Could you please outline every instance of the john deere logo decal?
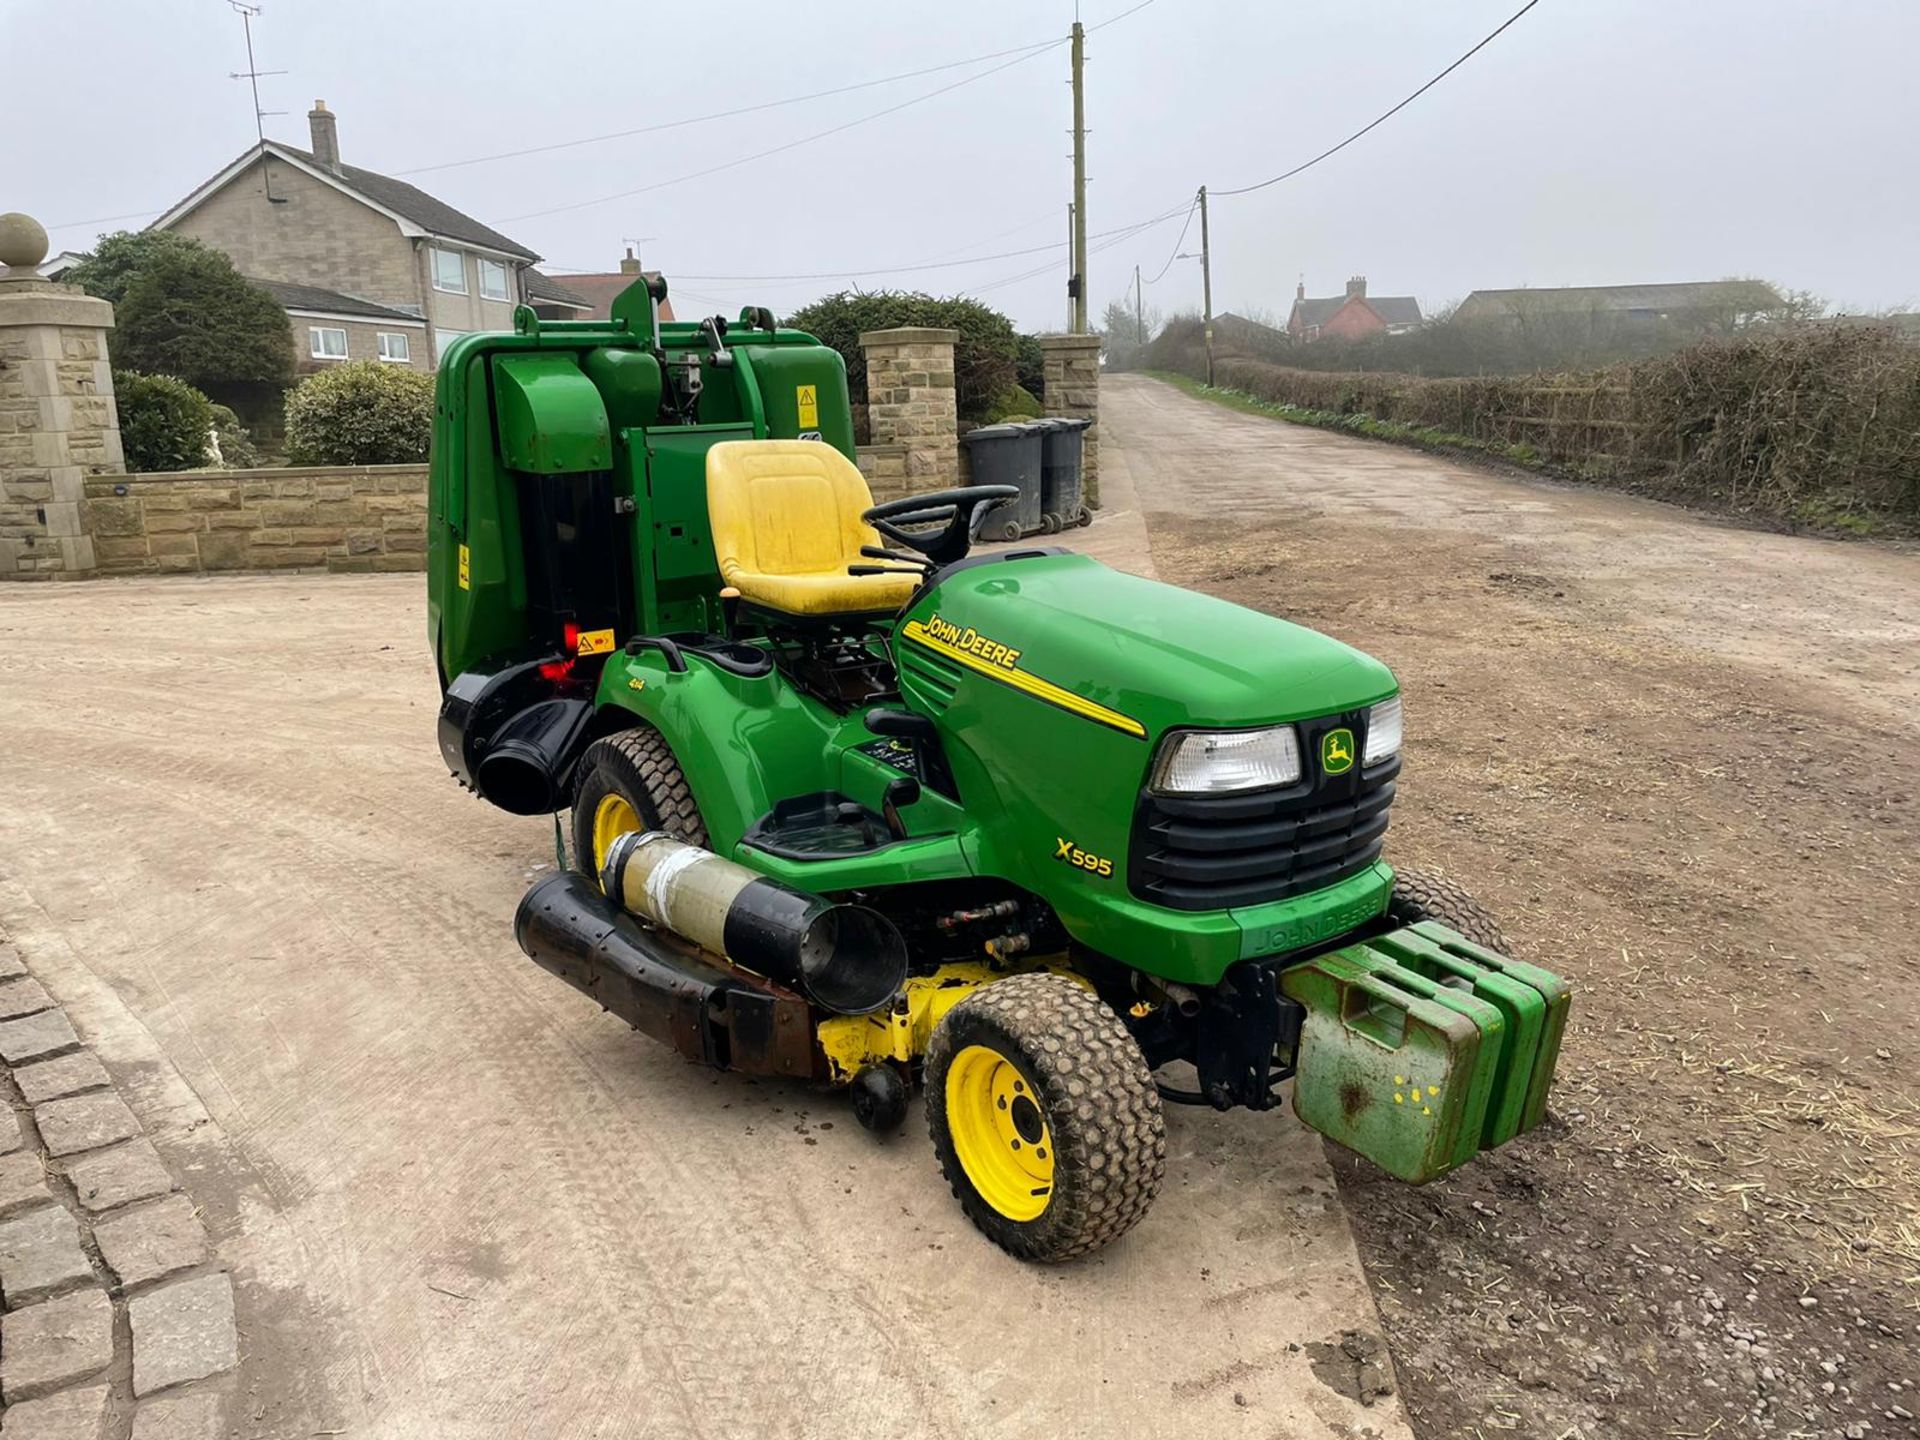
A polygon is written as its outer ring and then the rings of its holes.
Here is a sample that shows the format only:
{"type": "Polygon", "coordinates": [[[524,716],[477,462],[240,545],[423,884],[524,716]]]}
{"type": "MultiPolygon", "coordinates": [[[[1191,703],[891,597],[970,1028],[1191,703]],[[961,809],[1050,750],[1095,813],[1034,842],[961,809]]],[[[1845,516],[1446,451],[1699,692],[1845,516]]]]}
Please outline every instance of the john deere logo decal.
{"type": "Polygon", "coordinates": [[[1350,728],[1340,727],[1325,733],[1321,743],[1321,763],[1323,772],[1330,776],[1344,774],[1354,766],[1354,737],[1350,728]]]}

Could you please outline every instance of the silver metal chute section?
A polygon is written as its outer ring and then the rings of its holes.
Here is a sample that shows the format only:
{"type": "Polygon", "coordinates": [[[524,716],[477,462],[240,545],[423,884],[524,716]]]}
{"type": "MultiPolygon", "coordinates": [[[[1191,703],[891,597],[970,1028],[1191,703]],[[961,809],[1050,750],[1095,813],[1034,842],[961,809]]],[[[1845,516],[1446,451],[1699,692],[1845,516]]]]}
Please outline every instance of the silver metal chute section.
{"type": "Polygon", "coordinates": [[[819,1008],[840,1014],[865,1014],[887,1005],[905,982],[908,959],[904,938],[889,919],[868,907],[833,902],[786,885],[708,851],[655,831],[618,836],[610,847],[600,878],[604,892],[625,910],[738,965],[799,991],[819,1008]]]}

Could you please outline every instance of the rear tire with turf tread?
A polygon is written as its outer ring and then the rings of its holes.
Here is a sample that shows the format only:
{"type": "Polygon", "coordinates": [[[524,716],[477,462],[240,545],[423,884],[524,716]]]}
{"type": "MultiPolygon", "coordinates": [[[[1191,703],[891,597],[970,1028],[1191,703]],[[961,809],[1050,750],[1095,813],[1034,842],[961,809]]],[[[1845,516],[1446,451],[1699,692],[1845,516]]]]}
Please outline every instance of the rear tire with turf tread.
{"type": "Polygon", "coordinates": [[[618,793],[635,809],[645,829],[662,831],[688,844],[707,847],[710,838],[685,776],[664,737],[653,727],[642,724],[595,741],[584,753],[576,769],[571,825],[574,866],[583,873],[592,873],[594,850],[594,816],[603,798],[618,793]]]}
{"type": "Polygon", "coordinates": [[[925,1061],[925,1090],[930,1134],[944,1174],[970,1221],[1008,1253],[1025,1260],[1057,1263],[1089,1254],[1119,1239],[1147,1213],[1165,1172],[1165,1129],[1160,1099],[1137,1043],[1114,1012],[1088,989],[1064,977],[1040,971],[991,982],[951,1010],[933,1033],[925,1061]],[[948,1072],[956,1056],[973,1046],[985,1046],[1013,1065],[1039,1100],[1054,1149],[1053,1191],[1044,1210],[1031,1221],[1012,1220],[983,1198],[958,1158],[947,1110],[948,1072]]]}
{"type": "Polygon", "coordinates": [[[1497,919],[1462,886],[1430,871],[1397,868],[1388,909],[1389,918],[1404,926],[1431,919],[1446,925],[1477,944],[1508,956],[1513,953],[1497,919]]]}

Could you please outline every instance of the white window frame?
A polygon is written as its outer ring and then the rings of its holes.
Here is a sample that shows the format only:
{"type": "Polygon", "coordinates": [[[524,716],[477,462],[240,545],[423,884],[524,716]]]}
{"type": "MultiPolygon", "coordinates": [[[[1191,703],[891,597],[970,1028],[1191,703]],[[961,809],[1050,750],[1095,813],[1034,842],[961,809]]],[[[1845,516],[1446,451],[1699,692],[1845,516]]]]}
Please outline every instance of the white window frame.
{"type": "Polygon", "coordinates": [[[309,325],[310,356],[316,360],[344,361],[349,358],[347,329],[339,326],[309,325]],[[334,353],[323,348],[323,336],[338,335],[340,339],[339,353],[334,353]]]}
{"type": "Polygon", "coordinates": [[[512,297],[511,277],[508,266],[502,262],[477,256],[479,288],[480,298],[487,300],[510,302],[512,297]],[[490,293],[487,283],[490,269],[498,271],[500,279],[500,290],[498,294],[490,293]]]}
{"type": "Polygon", "coordinates": [[[469,293],[465,252],[434,247],[430,247],[431,284],[434,289],[446,293],[465,295],[469,293]],[[443,283],[441,261],[444,256],[454,259],[458,265],[460,282],[457,287],[443,283]]]}
{"type": "Polygon", "coordinates": [[[410,337],[405,331],[377,331],[378,358],[384,362],[410,364],[410,337]],[[399,354],[390,353],[394,341],[399,343],[399,354]]]}
{"type": "Polygon", "coordinates": [[[436,363],[444,354],[452,342],[463,336],[475,332],[468,330],[457,330],[435,327],[432,332],[433,349],[436,363]]]}

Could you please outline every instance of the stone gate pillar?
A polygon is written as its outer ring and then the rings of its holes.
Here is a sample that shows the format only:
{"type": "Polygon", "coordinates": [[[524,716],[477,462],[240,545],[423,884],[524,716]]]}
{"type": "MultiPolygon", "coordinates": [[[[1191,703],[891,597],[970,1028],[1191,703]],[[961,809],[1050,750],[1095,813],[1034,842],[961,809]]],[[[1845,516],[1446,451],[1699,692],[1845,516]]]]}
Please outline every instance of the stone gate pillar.
{"type": "Polygon", "coordinates": [[[25,214],[0,214],[0,579],[78,578],[95,567],[92,538],[84,531],[84,479],[87,474],[121,469],[123,461],[105,335],[113,323],[111,304],[70,287],[41,280],[35,268],[47,253],[47,232],[25,214]]]}
{"type": "Polygon", "coordinates": [[[1049,416],[1084,417],[1096,421],[1084,434],[1084,469],[1086,502],[1091,509],[1100,505],[1098,479],[1098,401],[1100,337],[1094,334],[1055,334],[1037,336],[1043,355],[1043,412],[1049,416]]]}
{"type": "Polygon", "coordinates": [[[864,333],[859,337],[867,367],[869,431],[874,447],[897,445],[905,449],[906,493],[917,493],[955,487],[959,482],[959,466],[954,354],[959,332],[946,328],[903,327],[864,333]]]}

